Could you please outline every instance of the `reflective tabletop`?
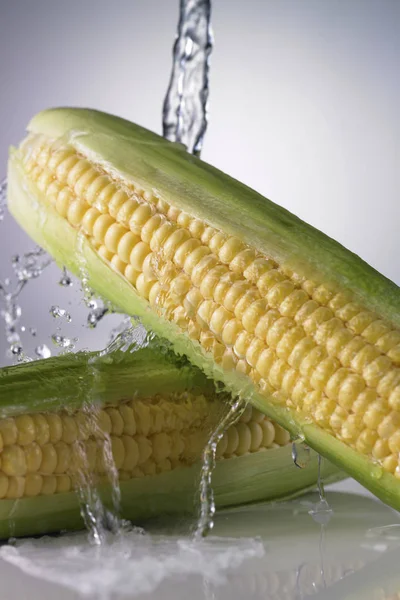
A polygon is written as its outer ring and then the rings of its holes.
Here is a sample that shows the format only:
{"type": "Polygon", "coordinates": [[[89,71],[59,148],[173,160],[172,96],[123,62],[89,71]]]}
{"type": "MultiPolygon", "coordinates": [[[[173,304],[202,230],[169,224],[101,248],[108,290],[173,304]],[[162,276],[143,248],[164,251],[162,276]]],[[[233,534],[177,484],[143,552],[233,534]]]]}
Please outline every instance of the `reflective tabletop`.
{"type": "Polygon", "coordinates": [[[314,599],[394,599],[400,591],[400,515],[365,493],[361,487],[349,480],[327,488],[328,506],[318,510],[319,496],[315,493],[285,503],[261,504],[218,512],[212,535],[201,541],[192,540],[193,521],[166,519],[146,524],[145,529],[134,528],[116,537],[110,537],[104,546],[97,547],[90,544],[86,533],[14,541],[0,548],[0,575],[2,583],[1,600],[21,599],[70,600],[83,597],[105,599],[114,598],[215,600],[236,599],[293,600],[314,599]]]}

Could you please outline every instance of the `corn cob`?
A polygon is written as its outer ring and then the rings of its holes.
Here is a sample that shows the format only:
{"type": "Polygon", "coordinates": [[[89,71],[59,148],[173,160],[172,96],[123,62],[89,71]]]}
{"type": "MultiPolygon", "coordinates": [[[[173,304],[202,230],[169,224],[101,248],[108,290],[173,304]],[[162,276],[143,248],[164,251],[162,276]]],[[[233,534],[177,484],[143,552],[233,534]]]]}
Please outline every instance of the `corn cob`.
{"type": "Polygon", "coordinates": [[[398,288],[345,248],[253,191],[167,141],[129,122],[99,112],[80,109],[55,109],[38,114],[29,125],[29,134],[18,150],[12,150],[9,165],[9,208],[21,225],[62,264],[89,279],[91,286],[125,313],[139,316],[145,325],[172,341],[176,352],[184,354],[211,377],[223,382],[229,391],[242,396],[290,432],[333,461],[393,507],[400,508],[400,317],[398,288]]]}
{"type": "MultiPolygon", "coordinates": [[[[217,392],[214,385],[199,371],[152,341],[147,348],[136,349],[134,353],[117,351],[103,357],[81,353],[0,369],[0,538],[51,531],[82,526],[76,492],[85,483],[103,486],[109,503],[108,469],[116,470],[121,485],[123,517],[134,519],[178,511],[193,511],[200,457],[210,434],[226,408],[226,393],[217,392]]],[[[310,470],[299,471],[292,465],[288,432],[249,405],[237,421],[226,431],[217,448],[218,466],[215,479],[218,503],[222,506],[292,495],[314,484],[317,476],[315,455],[310,470]],[[279,482],[275,477],[279,469],[279,482]]],[[[337,470],[327,464],[327,476],[339,477],[337,470]]]]}

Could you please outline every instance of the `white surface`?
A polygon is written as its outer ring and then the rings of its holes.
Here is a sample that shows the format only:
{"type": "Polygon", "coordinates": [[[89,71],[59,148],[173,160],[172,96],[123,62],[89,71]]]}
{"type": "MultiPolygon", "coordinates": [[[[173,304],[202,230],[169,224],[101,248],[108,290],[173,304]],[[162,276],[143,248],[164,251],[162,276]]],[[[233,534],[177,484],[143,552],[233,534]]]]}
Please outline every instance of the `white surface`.
{"type": "Polygon", "coordinates": [[[384,590],[388,595],[400,589],[398,570],[400,535],[400,516],[368,495],[359,495],[363,490],[353,482],[331,486],[327,496],[333,512],[327,525],[323,528],[308,514],[319,499],[316,494],[273,506],[261,505],[217,514],[213,536],[195,544],[188,533],[190,524],[171,521],[155,524],[143,535],[134,532],[110,540],[103,548],[88,545],[86,533],[58,537],[18,541],[15,546],[0,548],[0,555],[1,599],[70,600],[85,597],[106,600],[113,598],[133,598],[159,600],[179,599],[232,600],[297,600],[317,594],[315,598],[344,600],[351,591],[353,599],[382,598],[377,591],[384,590]],[[343,493],[340,488],[353,491],[343,493]]]}

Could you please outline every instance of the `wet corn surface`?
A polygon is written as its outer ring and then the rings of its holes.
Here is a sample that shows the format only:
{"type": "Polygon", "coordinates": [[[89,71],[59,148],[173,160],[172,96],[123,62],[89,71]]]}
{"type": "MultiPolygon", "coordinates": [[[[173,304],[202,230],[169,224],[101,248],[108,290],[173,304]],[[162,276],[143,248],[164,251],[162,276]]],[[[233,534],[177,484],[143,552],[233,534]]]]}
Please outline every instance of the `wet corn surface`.
{"type": "MultiPolygon", "coordinates": [[[[91,408],[70,413],[66,412],[29,414],[0,419],[0,498],[19,498],[68,492],[82,485],[82,477],[86,474],[97,477],[97,481],[106,480],[109,469],[117,469],[119,480],[126,480],[153,475],[190,466],[200,459],[213,425],[217,421],[218,411],[212,398],[186,393],[123,401],[117,405],[99,409],[91,408]]],[[[248,406],[237,423],[230,426],[219,443],[217,454],[219,460],[236,457],[280,447],[289,443],[289,434],[258,411],[248,406]]]]}
{"type": "Polygon", "coordinates": [[[115,179],[64,143],[38,135],[30,135],[22,146],[25,172],[57,212],[86,237],[104,261],[124,277],[161,317],[173,322],[227,370],[235,370],[246,375],[274,401],[301,413],[341,441],[377,462],[387,471],[400,478],[399,454],[400,450],[400,333],[354,300],[351,295],[330,285],[319,285],[298,275],[242,242],[175,208],[151,191],[115,179]]]}

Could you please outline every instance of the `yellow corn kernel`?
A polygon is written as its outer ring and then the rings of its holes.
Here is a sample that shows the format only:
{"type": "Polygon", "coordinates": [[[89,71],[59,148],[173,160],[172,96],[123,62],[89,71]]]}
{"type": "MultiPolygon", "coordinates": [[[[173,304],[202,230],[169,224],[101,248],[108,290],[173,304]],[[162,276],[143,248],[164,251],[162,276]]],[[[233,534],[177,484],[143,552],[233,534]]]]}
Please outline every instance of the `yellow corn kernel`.
{"type": "Polygon", "coordinates": [[[32,418],[28,415],[21,415],[16,417],[15,418],[15,422],[18,432],[17,440],[17,444],[24,446],[32,443],[35,439],[36,433],[35,424],[32,418]]]}
{"type": "Polygon", "coordinates": [[[7,497],[7,493],[9,484],[9,478],[5,475],[2,473],[0,473],[0,499],[7,497]]]}
{"type": "MultiPolygon", "coordinates": [[[[124,430],[124,422],[120,412],[117,408],[112,407],[105,409],[111,421],[111,433],[117,436],[121,436],[124,430]]],[[[133,419],[133,413],[132,416],[133,419]]]]}
{"type": "Polygon", "coordinates": [[[136,432],[136,423],[133,411],[131,407],[126,404],[122,404],[119,408],[119,412],[121,416],[123,425],[123,430],[120,432],[132,437],[136,432]]]}
{"type": "Polygon", "coordinates": [[[124,447],[124,458],[123,463],[121,468],[126,471],[131,471],[137,466],[139,459],[139,448],[138,444],[134,438],[128,435],[123,435],[121,439],[124,447]]]}
{"type": "Polygon", "coordinates": [[[152,445],[150,440],[143,435],[138,435],[134,437],[138,446],[139,454],[138,465],[141,465],[149,459],[152,453],[152,445]]]}
{"type": "Polygon", "coordinates": [[[38,496],[42,492],[43,484],[43,479],[41,475],[37,473],[29,473],[26,475],[25,482],[24,495],[30,497],[38,496]]]}
{"type": "Polygon", "coordinates": [[[244,423],[239,422],[235,427],[237,431],[239,437],[238,444],[234,452],[239,456],[243,455],[249,452],[251,447],[252,441],[251,431],[248,425],[244,423]]]}
{"type": "Polygon", "coordinates": [[[262,444],[263,438],[263,430],[260,424],[252,420],[248,425],[251,437],[250,452],[255,452],[259,449],[262,444]]]}
{"type": "Polygon", "coordinates": [[[78,430],[77,426],[76,421],[72,416],[68,415],[62,415],[62,424],[63,430],[61,439],[67,444],[73,444],[77,440],[78,436],[78,430]]]}
{"type": "Polygon", "coordinates": [[[104,410],[103,409],[98,412],[97,417],[97,423],[99,431],[107,435],[111,433],[112,429],[112,423],[108,413],[104,410]]]}
{"type": "Polygon", "coordinates": [[[48,419],[44,415],[40,414],[35,414],[31,416],[35,424],[36,436],[36,442],[41,446],[49,442],[50,438],[50,429],[48,419]]]}
{"type": "Polygon", "coordinates": [[[2,465],[2,469],[5,474],[11,476],[22,476],[26,474],[27,470],[26,458],[25,454],[23,450],[20,446],[14,445],[6,446],[3,451],[1,457],[2,465]]]}
{"type": "Polygon", "coordinates": [[[41,465],[42,459],[42,452],[41,448],[38,443],[34,442],[30,444],[25,446],[24,450],[26,462],[27,473],[33,473],[39,470],[41,465]]]}
{"type": "Polygon", "coordinates": [[[260,423],[263,434],[263,436],[262,445],[266,448],[270,447],[273,442],[275,438],[275,427],[272,423],[272,422],[266,419],[260,423]]]}
{"type": "Polygon", "coordinates": [[[63,426],[62,421],[60,416],[56,414],[49,413],[46,417],[49,426],[50,442],[54,444],[60,440],[62,436],[63,430],[63,426]]]}
{"type": "Polygon", "coordinates": [[[44,495],[52,495],[56,493],[57,487],[57,478],[53,475],[45,475],[44,474],[43,479],[41,494],[44,495]]]}
{"type": "Polygon", "coordinates": [[[4,446],[12,445],[17,443],[18,433],[17,427],[13,418],[6,418],[4,419],[0,419],[0,434],[1,434],[4,446]]]}
{"type": "Polygon", "coordinates": [[[125,460],[125,446],[121,438],[113,435],[111,437],[111,446],[112,454],[115,466],[117,470],[121,469],[124,464],[125,460]]]}
{"type": "Polygon", "coordinates": [[[361,453],[367,455],[371,454],[374,446],[378,438],[377,432],[369,429],[363,429],[360,434],[357,440],[355,445],[357,450],[361,453]]]}
{"type": "Polygon", "coordinates": [[[63,475],[58,475],[56,479],[56,493],[66,493],[70,491],[72,487],[71,477],[69,475],[61,474],[63,475]]]}
{"type": "Polygon", "coordinates": [[[152,454],[154,459],[157,463],[161,463],[165,459],[169,457],[171,452],[171,440],[169,435],[164,432],[162,433],[158,433],[152,436],[151,440],[152,442],[152,454]]]}
{"type": "Polygon", "coordinates": [[[21,476],[13,476],[9,477],[7,493],[5,498],[14,499],[22,498],[24,494],[25,490],[25,478],[21,476]]]}
{"type": "Polygon", "coordinates": [[[225,453],[228,457],[229,456],[235,453],[238,447],[239,443],[239,434],[237,430],[236,426],[231,426],[227,431],[226,433],[227,437],[227,445],[225,453]]]}
{"type": "Polygon", "coordinates": [[[58,441],[54,446],[55,451],[57,456],[57,462],[56,467],[53,472],[58,474],[62,474],[67,472],[71,465],[71,449],[69,445],[63,441],[58,441]]]}
{"type": "Polygon", "coordinates": [[[51,444],[46,444],[41,448],[42,452],[42,461],[40,467],[40,473],[46,474],[52,474],[55,470],[57,466],[58,457],[55,449],[53,444],[49,443],[51,444]]]}
{"type": "Polygon", "coordinates": [[[87,210],[83,216],[82,221],[82,228],[85,233],[90,236],[94,235],[93,234],[93,228],[96,221],[100,215],[99,211],[95,208],[91,208],[87,210]]]}
{"type": "Polygon", "coordinates": [[[275,426],[275,433],[274,442],[281,446],[286,445],[290,440],[290,434],[280,426],[277,423],[275,426]]]}

